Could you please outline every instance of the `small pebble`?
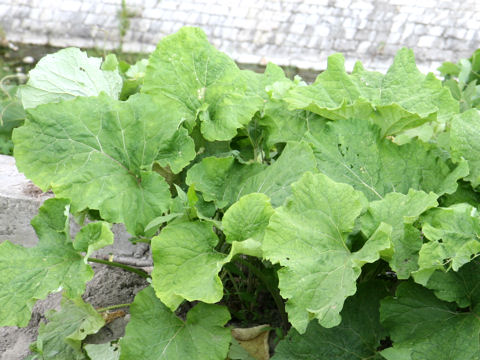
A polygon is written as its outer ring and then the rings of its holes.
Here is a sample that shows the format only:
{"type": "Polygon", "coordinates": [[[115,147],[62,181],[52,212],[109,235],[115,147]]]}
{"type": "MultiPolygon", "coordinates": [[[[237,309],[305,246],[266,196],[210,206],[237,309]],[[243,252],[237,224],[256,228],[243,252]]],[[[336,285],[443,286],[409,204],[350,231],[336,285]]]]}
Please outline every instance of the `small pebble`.
{"type": "Polygon", "coordinates": [[[27,64],[31,64],[34,63],[35,59],[31,56],[27,56],[22,59],[23,63],[27,64]]]}

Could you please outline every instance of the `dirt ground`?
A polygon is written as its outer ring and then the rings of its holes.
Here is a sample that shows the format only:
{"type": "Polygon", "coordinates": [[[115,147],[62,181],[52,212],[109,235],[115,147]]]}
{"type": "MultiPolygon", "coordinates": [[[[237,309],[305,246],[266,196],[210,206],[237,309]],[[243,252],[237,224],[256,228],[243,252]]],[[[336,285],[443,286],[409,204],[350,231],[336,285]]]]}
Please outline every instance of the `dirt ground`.
{"type": "MultiPolygon", "coordinates": [[[[83,298],[95,307],[104,307],[112,305],[132,302],[136,293],[148,285],[146,281],[137,275],[118,268],[114,268],[98,264],[94,264],[95,276],[87,285],[86,291],[83,298]]],[[[0,328],[0,360],[22,360],[30,354],[29,346],[36,338],[40,322],[45,320],[44,313],[51,309],[58,309],[60,305],[61,293],[51,294],[46,300],[38,301],[34,307],[31,320],[28,326],[24,328],[10,327],[4,327],[0,328]]],[[[99,333],[88,338],[88,342],[93,343],[103,343],[123,336],[125,326],[128,321],[129,316],[128,314],[124,317],[120,317],[104,327],[99,333]]]]}

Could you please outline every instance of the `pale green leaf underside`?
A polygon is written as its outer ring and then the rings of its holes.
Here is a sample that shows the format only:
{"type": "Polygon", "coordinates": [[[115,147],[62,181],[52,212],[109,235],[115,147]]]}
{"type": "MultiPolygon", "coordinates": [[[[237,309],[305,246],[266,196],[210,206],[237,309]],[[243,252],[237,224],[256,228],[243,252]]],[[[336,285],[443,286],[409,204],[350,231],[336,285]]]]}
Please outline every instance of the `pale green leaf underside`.
{"type": "Polygon", "coordinates": [[[336,181],[350,184],[356,189],[362,191],[369,200],[377,200],[381,199],[390,192],[397,192],[405,194],[411,189],[433,192],[440,196],[445,193],[453,193],[457,187],[457,180],[468,174],[468,167],[465,161],[461,161],[453,170],[438,154],[438,150],[432,145],[427,145],[415,140],[408,144],[399,146],[386,139],[381,139],[378,127],[366,121],[350,120],[340,120],[324,124],[320,123],[313,129],[307,139],[312,143],[317,163],[318,170],[336,181]]]}
{"type": "Polygon", "coordinates": [[[38,337],[35,346],[36,352],[41,355],[43,359],[56,359],[60,360],[65,359],[73,359],[84,360],[86,358],[81,349],[81,341],[87,337],[87,335],[94,334],[104,326],[105,322],[101,316],[90,304],[85,303],[80,297],[72,300],[62,299],[61,311],[53,311],[47,314],[48,324],[43,323],[40,325],[38,337]]]}
{"type": "Polygon", "coordinates": [[[300,333],[304,333],[310,320],[316,317],[323,327],[333,327],[341,322],[340,313],[345,299],[356,292],[356,280],[360,274],[360,268],[366,262],[375,262],[382,251],[391,247],[390,238],[391,227],[384,224],[371,237],[358,252],[352,253],[346,245],[346,238],[353,229],[355,221],[366,209],[367,201],[361,192],[355,190],[349,185],[334,182],[325,175],[306,173],[298,182],[292,185],[292,196],[285,206],[277,209],[266,231],[263,246],[264,257],[274,263],[279,263],[284,267],[278,272],[280,293],[287,300],[286,309],[293,327],[300,333]]]}
{"type": "Polygon", "coordinates": [[[383,301],[380,310],[381,322],[388,331],[393,342],[393,347],[383,351],[382,355],[389,360],[450,360],[454,359],[471,360],[477,359],[480,352],[480,322],[476,314],[469,312],[456,312],[456,304],[440,301],[431,291],[413,283],[401,283],[397,290],[395,298],[390,297],[383,301]]]}
{"type": "Polygon", "coordinates": [[[327,70],[318,76],[314,84],[307,86],[299,86],[290,91],[285,98],[292,108],[309,110],[329,119],[337,120],[344,119],[359,119],[363,120],[372,119],[381,129],[382,136],[396,134],[404,130],[418,126],[428,121],[437,120],[444,122],[458,112],[458,104],[452,97],[450,93],[433,74],[423,75],[416,67],[413,52],[407,49],[402,49],[397,54],[393,64],[385,75],[364,70],[360,63],[357,63],[352,74],[347,74],[344,67],[344,59],[342,54],[336,54],[329,57],[327,70]]]}
{"type": "Polygon", "coordinates": [[[25,248],[6,241],[0,244],[0,298],[2,302],[0,309],[0,326],[26,326],[31,316],[31,311],[36,301],[45,298],[48,294],[63,288],[67,296],[72,297],[81,295],[85,289],[85,283],[93,277],[93,270],[83,262],[83,258],[73,247],[68,234],[67,216],[69,205],[68,200],[58,199],[51,199],[46,201],[36,217],[31,221],[39,239],[39,244],[33,248],[25,248]]]}
{"type": "Polygon", "coordinates": [[[406,195],[399,193],[390,193],[386,195],[384,199],[371,202],[367,211],[361,218],[361,230],[366,236],[370,236],[382,222],[392,225],[392,240],[393,248],[391,253],[383,258],[389,262],[392,269],[400,279],[405,279],[409,277],[411,272],[418,269],[418,254],[423,243],[420,232],[411,225],[415,222],[422,213],[429,209],[438,205],[437,200],[438,196],[432,192],[428,194],[421,191],[411,190],[406,195]]]}
{"type": "Polygon", "coordinates": [[[223,326],[231,318],[227,309],[222,306],[199,303],[189,311],[185,322],[180,319],[172,312],[156,297],[153,289],[148,287],[137,294],[131,308],[131,319],[126,328],[125,336],[120,340],[121,360],[135,360],[139,359],[158,360],[164,359],[175,360],[224,360],[227,354],[231,337],[229,329],[223,326]]]}
{"type": "Polygon", "coordinates": [[[378,280],[360,284],[355,295],[347,299],[341,313],[342,323],[335,327],[328,329],[315,322],[310,322],[305,334],[301,335],[293,328],[289,333],[286,339],[282,340],[275,349],[275,355],[271,360],[333,360],[379,360],[383,359],[376,349],[380,346],[380,342],[387,334],[380,324],[379,317],[380,300],[388,294],[384,284],[378,280]]]}
{"type": "Polygon", "coordinates": [[[161,40],[149,60],[142,91],[157,97],[165,98],[180,105],[182,109],[182,114],[189,125],[198,119],[201,121],[201,132],[208,141],[221,140],[229,140],[236,135],[237,129],[247,124],[263,103],[262,99],[249,91],[247,81],[232,59],[219,51],[209,43],[203,31],[198,28],[184,27],[175,34],[165,37],[161,40]]]}
{"type": "Polygon", "coordinates": [[[198,300],[208,303],[214,303],[220,301],[223,296],[223,286],[218,274],[225,263],[229,262],[233,256],[240,253],[250,255],[261,256],[260,243],[251,239],[241,242],[234,242],[229,254],[218,253],[215,249],[219,239],[213,231],[211,222],[185,222],[166,226],[159,235],[153,238],[151,243],[154,268],[152,275],[152,284],[158,297],[171,309],[175,310],[184,299],[191,301],[198,300]]]}
{"type": "Polygon", "coordinates": [[[43,105],[29,111],[29,116],[24,126],[14,131],[13,138],[15,145],[15,155],[18,168],[38,186],[44,190],[51,188],[58,197],[66,197],[72,199],[72,211],[76,212],[87,208],[99,210],[102,217],[109,222],[125,222],[128,231],[133,234],[142,234],[145,226],[153,219],[167,210],[170,199],[169,187],[162,177],[151,170],[159,148],[170,140],[178,127],[178,121],[167,114],[169,109],[160,108],[146,95],[134,95],[125,102],[113,100],[104,94],[96,98],[80,98],[55,104],[43,105]],[[159,119],[159,114],[167,113],[163,118],[159,119]]]}
{"type": "Polygon", "coordinates": [[[102,344],[87,344],[83,346],[90,360],[119,360],[120,352],[117,346],[113,344],[109,343],[102,344]]]}
{"type": "Polygon", "coordinates": [[[68,48],[59,51],[53,54],[47,55],[40,60],[34,69],[29,72],[29,79],[26,85],[20,87],[19,93],[24,109],[33,108],[42,104],[53,103],[74,98],[80,96],[98,96],[100,92],[104,92],[114,99],[118,99],[122,86],[122,80],[117,71],[107,71],[101,70],[102,58],[88,57],[86,53],[77,48],[68,48]]]}
{"type": "Polygon", "coordinates": [[[292,142],[287,145],[279,158],[271,165],[267,167],[256,163],[249,165],[239,164],[232,156],[223,158],[210,157],[195,165],[188,171],[186,181],[188,185],[194,185],[196,190],[201,191],[206,201],[215,201],[217,207],[222,208],[232,204],[244,195],[255,192],[266,194],[274,207],[281,205],[290,193],[290,185],[299,178],[305,171],[315,171],[315,159],[309,145],[305,143],[292,142]]]}

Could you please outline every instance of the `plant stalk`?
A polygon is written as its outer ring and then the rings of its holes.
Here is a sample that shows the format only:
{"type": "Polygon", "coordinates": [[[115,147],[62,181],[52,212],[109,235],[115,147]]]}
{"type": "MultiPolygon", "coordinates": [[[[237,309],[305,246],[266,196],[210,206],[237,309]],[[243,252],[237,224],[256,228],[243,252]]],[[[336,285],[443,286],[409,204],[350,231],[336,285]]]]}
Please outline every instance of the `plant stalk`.
{"type": "Polygon", "coordinates": [[[88,261],[102,264],[115,267],[118,267],[130,272],[134,273],[146,279],[150,277],[149,274],[142,270],[123,264],[117,262],[104,260],[95,258],[88,258],[88,261]]]}
{"type": "Polygon", "coordinates": [[[106,307],[96,309],[98,313],[99,312],[103,312],[111,310],[113,310],[121,308],[130,307],[131,305],[131,303],[124,303],[126,304],[121,304],[113,305],[106,307]]]}
{"type": "Polygon", "coordinates": [[[240,263],[244,265],[263,283],[264,283],[267,289],[270,293],[279,311],[285,329],[287,329],[289,324],[288,316],[285,310],[285,306],[283,300],[283,299],[280,295],[279,289],[275,287],[272,287],[269,281],[259,269],[255,266],[246,260],[240,257],[236,258],[240,263]]]}

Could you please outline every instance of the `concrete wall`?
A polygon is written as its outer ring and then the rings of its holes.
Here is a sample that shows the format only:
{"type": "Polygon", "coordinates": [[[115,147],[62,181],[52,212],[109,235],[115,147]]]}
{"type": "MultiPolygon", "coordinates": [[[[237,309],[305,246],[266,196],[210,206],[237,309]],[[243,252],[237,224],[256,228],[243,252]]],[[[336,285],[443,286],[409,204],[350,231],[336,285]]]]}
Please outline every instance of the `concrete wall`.
{"type": "MultiPolygon", "coordinates": [[[[369,69],[384,70],[391,64],[393,55],[402,46],[413,47],[421,70],[433,70],[443,61],[468,57],[480,44],[480,0],[424,0],[420,1],[410,0],[125,0],[129,15],[130,27],[123,39],[124,51],[139,52],[150,52],[161,38],[186,25],[202,27],[215,45],[239,62],[253,64],[261,64],[272,61],[280,65],[287,65],[318,70],[325,68],[327,56],[334,52],[343,52],[347,59],[347,69],[353,66],[354,61],[361,60],[369,69]]],[[[0,23],[10,41],[61,46],[70,46],[108,48],[118,47],[120,43],[120,13],[122,0],[0,0],[0,23]]]]}

